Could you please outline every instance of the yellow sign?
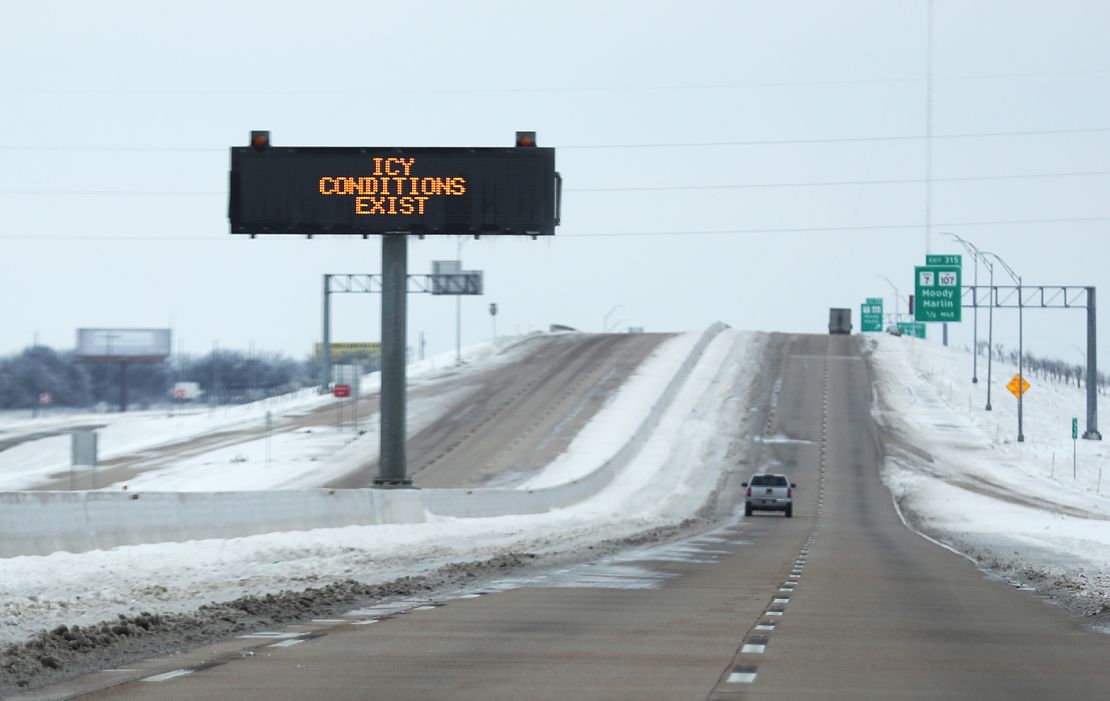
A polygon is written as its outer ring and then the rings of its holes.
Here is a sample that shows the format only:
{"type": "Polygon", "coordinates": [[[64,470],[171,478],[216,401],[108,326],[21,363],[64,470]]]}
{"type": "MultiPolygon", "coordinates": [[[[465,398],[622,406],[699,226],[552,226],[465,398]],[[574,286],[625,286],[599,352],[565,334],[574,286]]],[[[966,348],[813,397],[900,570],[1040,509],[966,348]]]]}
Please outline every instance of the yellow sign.
{"type": "Polygon", "coordinates": [[[1015,374],[1007,386],[1010,392],[1016,397],[1020,398],[1030,387],[1030,383],[1019,374],[1015,374]]]}
{"type": "MultiPolygon", "coordinates": [[[[375,358],[380,357],[381,351],[380,342],[345,342],[330,344],[332,362],[341,362],[348,358],[360,358],[364,357],[375,358]]],[[[323,348],[323,343],[315,343],[316,357],[318,361],[322,358],[323,348]]]]}

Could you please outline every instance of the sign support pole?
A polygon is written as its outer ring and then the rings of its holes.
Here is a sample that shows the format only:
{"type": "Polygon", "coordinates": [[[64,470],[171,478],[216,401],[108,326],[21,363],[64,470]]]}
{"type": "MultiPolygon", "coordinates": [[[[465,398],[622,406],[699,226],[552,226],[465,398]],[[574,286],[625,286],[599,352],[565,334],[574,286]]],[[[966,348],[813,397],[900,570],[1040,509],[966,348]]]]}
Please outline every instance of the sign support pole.
{"type": "Polygon", "coordinates": [[[321,392],[327,392],[331,380],[331,357],[330,334],[330,274],[323,274],[323,323],[321,357],[321,392]]]}
{"type": "Polygon", "coordinates": [[[406,379],[405,343],[406,339],[407,237],[403,235],[382,235],[382,335],[380,409],[380,449],[379,476],[374,482],[375,486],[400,487],[411,486],[411,480],[407,478],[405,445],[406,379]]]}
{"type": "Polygon", "coordinates": [[[1087,287],[1087,353],[1086,357],[1087,373],[1087,395],[1086,428],[1082,437],[1087,440],[1101,440],[1102,437],[1097,427],[1097,389],[1098,383],[1095,287],[1087,287]]]}

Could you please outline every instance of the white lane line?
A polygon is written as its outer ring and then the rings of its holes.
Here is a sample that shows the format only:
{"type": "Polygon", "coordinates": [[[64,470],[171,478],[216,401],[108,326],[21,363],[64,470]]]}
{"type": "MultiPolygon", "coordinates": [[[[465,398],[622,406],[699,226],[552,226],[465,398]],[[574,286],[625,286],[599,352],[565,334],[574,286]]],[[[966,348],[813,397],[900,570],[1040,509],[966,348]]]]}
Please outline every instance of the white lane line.
{"type": "Polygon", "coordinates": [[[136,669],[126,669],[122,668],[120,669],[109,669],[99,670],[103,673],[133,673],[141,670],[136,669]]]}
{"type": "Polygon", "coordinates": [[[377,623],[379,619],[369,619],[367,620],[363,620],[352,623],[352,625],[367,625],[377,623]]]}
{"type": "Polygon", "coordinates": [[[311,622],[315,624],[335,624],[344,623],[348,622],[347,619],[312,619],[311,622]]]}
{"type": "Polygon", "coordinates": [[[269,647],[280,648],[289,647],[305,642],[305,640],[301,639],[288,639],[266,646],[269,647]]]}
{"type": "Polygon", "coordinates": [[[298,637],[304,635],[304,633],[298,632],[287,632],[265,631],[237,636],[242,639],[285,639],[298,637]]]}
{"type": "Polygon", "coordinates": [[[764,654],[766,646],[761,644],[744,644],[741,650],[741,653],[748,654],[764,654]]]}
{"type": "Polygon", "coordinates": [[[172,671],[144,678],[140,681],[147,682],[161,682],[178,677],[184,676],[193,673],[193,670],[187,669],[178,669],[172,671]]]}
{"type": "Polygon", "coordinates": [[[773,598],[773,603],[778,604],[785,604],[789,603],[790,599],[788,598],[775,598],[774,600],[773,598]]]}
{"type": "Polygon", "coordinates": [[[754,627],[755,630],[766,631],[771,631],[775,629],[775,626],[772,624],[759,624],[754,627]]]}
{"type": "Polygon", "coordinates": [[[734,684],[747,683],[754,683],[756,676],[756,672],[732,672],[726,680],[726,683],[734,684]]]}
{"type": "Polygon", "coordinates": [[[784,615],[782,611],[768,611],[765,615],[772,616],[776,616],[780,617],[784,615]]]}

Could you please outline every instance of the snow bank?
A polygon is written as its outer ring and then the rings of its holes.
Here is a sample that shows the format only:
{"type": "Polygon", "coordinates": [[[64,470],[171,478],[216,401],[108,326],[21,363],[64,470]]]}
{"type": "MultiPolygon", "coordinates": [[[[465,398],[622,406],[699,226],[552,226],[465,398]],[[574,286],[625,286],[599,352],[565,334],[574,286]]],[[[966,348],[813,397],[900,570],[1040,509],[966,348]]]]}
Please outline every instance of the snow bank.
{"type": "Polygon", "coordinates": [[[979,358],[979,384],[971,384],[972,356],[966,352],[905,338],[874,336],[866,340],[879,400],[873,410],[877,421],[888,432],[883,477],[902,510],[915,527],[981,563],[1010,575],[1043,582],[1084,581],[1082,596],[1105,598],[1110,590],[1110,447],[1105,442],[1078,440],[1074,477],[1072,462],[1071,418],[1085,417],[1085,390],[1026,376],[1033,386],[1025,394],[1023,412],[1025,442],[1016,442],[1016,399],[1004,388],[1017,369],[997,360],[993,363],[992,412],[986,412],[986,359],[979,358]]]}
{"type": "MultiPolygon", "coordinates": [[[[745,413],[750,379],[757,370],[766,336],[726,330],[718,335],[709,345],[638,454],[604,489],[580,504],[542,514],[466,519],[439,516],[418,524],[349,527],[153,545],[140,545],[76,554],[65,553],[0,559],[0,642],[22,640],[33,632],[62,623],[83,625],[129,613],[191,611],[203,603],[351,579],[373,583],[426,572],[447,563],[482,559],[507,551],[547,552],[585,549],[589,545],[683,522],[704,506],[731,465],[724,457],[745,413]]],[[[600,422],[616,422],[611,404],[594,418],[600,422]]],[[[577,445],[573,450],[590,451],[590,446],[577,445]]]]}
{"type": "MultiPolygon", "coordinates": [[[[268,445],[264,439],[207,452],[128,481],[130,489],[206,491],[244,489],[300,488],[317,486],[360,465],[354,451],[339,454],[357,435],[352,431],[340,431],[329,425],[311,435],[301,430],[292,434],[276,430],[268,445]],[[308,462],[317,462],[306,470],[308,462]]],[[[250,429],[261,432],[268,412],[279,430],[284,418],[302,416],[335,400],[311,388],[242,405],[213,407],[177,407],[167,410],[101,414],[85,412],[51,413],[32,419],[25,412],[0,414],[0,440],[51,431],[65,432],[81,426],[98,426],[100,460],[107,460],[175,442],[219,432],[250,429]]],[[[68,434],[31,440],[0,452],[0,490],[28,489],[70,470],[70,439],[68,434]]],[[[463,349],[463,366],[456,365],[454,351],[411,364],[407,370],[411,387],[512,362],[526,351],[526,344],[541,334],[486,341],[463,349]]],[[[414,432],[436,418],[437,407],[450,405],[440,401],[422,402],[410,402],[409,427],[414,432]]],[[[372,450],[372,455],[362,452],[362,462],[377,455],[376,423],[373,416],[360,418],[368,432],[362,436],[363,451],[372,450]]],[[[381,373],[372,373],[362,378],[363,394],[378,391],[381,373]]],[[[118,483],[104,488],[119,489],[118,483]]]]}

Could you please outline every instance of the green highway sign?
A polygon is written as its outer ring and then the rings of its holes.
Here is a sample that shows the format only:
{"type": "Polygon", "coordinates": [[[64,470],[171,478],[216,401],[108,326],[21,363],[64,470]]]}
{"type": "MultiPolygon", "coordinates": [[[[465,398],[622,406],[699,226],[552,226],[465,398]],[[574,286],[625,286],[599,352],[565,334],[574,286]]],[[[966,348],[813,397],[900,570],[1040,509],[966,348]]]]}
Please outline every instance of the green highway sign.
{"type": "Polygon", "coordinates": [[[1072,422],[1072,437],[1074,441],[1078,438],[1078,421],[1077,417],[1073,417],[1072,422]]]}
{"type": "Polygon", "coordinates": [[[926,334],[927,324],[920,322],[903,322],[899,321],[897,325],[898,330],[904,335],[912,336],[921,339],[926,339],[926,334]]]}
{"type": "Polygon", "coordinates": [[[881,332],[883,329],[883,302],[882,298],[866,298],[864,304],[861,305],[861,332],[881,332]]]}
{"type": "Polygon", "coordinates": [[[919,322],[961,322],[961,304],[962,292],[961,281],[962,273],[960,265],[927,265],[915,267],[915,302],[914,319],[919,322]]]}

